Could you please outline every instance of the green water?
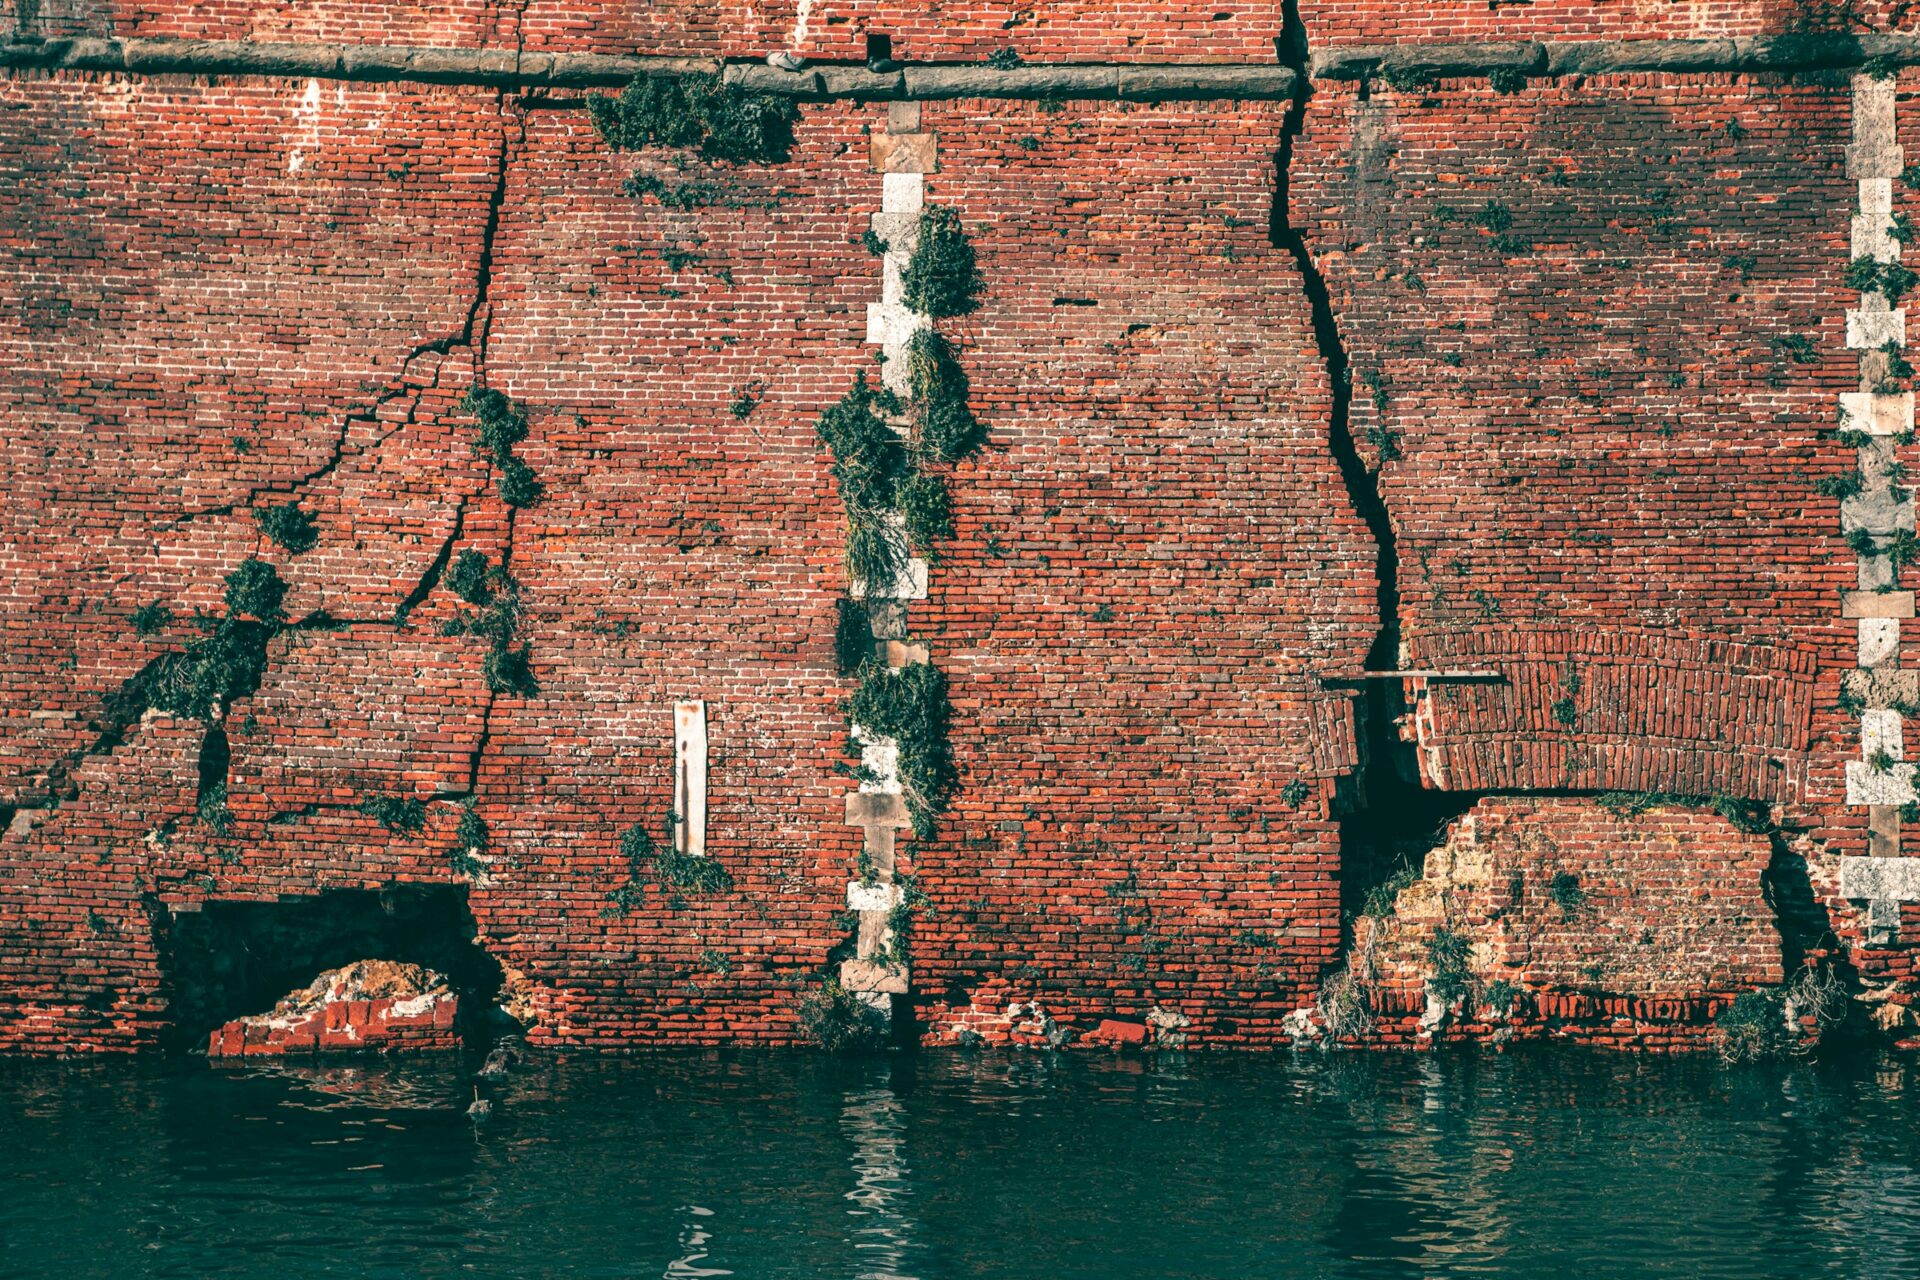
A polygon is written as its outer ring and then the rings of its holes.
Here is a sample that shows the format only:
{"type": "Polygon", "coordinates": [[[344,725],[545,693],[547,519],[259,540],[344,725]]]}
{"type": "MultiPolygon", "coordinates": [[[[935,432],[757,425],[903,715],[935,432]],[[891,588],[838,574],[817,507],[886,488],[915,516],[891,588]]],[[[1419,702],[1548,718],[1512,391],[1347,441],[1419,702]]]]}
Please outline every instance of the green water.
{"type": "Polygon", "coordinates": [[[1579,1053],[1115,1058],[945,1055],[839,1062],[799,1054],[684,1053],[621,1059],[535,1059],[495,1089],[495,1117],[478,1127],[463,1114],[473,1090],[457,1062],[241,1071],[182,1064],[0,1064],[0,1276],[1201,1277],[1603,1276],[1894,1277],[1920,1275],[1920,1078],[1912,1066],[1887,1060],[1727,1071],[1708,1062],[1579,1053]]]}

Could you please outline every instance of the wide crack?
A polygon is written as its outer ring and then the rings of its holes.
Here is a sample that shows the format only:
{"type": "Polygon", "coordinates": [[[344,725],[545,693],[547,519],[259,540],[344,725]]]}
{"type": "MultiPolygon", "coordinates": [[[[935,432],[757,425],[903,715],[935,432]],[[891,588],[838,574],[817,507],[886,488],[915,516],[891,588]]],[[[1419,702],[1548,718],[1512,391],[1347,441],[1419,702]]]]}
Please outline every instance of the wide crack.
{"type": "MultiPolygon", "coordinates": [[[[1314,260],[1303,231],[1292,222],[1290,196],[1294,154],[1313,92],[1307,34],[1295,0],[1286,3],[1280,47],[1283,62],[1295,72],[1296,89],[1283,121],[1276,163],[1276,192],[1269,223],[1269,242],[1292,255],[1308,305],[1316,347],[1326,369],[1331,396],[1327,440],[1350,505],[1374,541],[1377,627],[1364,659],[1366,671],[1389,671],[1399,668],[1400,633],[1397,537],[1381,494],[1378,471],[1369,469],[1358,448],[1351,426],[1352,372],[1326,280],[1314,260]]],[[[1357,772],[1344,785],[1335,807],[1341,818],[1343,917],[1351,919],[1352,903],[1397,870],[1421,841],[1474,801],[1422,789],[1411,750],[1399,741],[1398,721],[1404,707],[1404,688],[1400,680],[1365,680],[1356,717],[1357,772]]]]}

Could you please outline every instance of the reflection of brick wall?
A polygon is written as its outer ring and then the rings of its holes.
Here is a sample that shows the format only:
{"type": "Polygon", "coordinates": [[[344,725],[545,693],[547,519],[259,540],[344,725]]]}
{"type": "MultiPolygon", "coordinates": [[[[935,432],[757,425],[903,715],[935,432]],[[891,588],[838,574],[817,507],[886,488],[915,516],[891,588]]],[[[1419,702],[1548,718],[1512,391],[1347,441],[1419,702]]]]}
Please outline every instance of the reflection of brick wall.
{"type": "Polygon", "coordinates": [[[340,1000],[326,1002],[304,1017],[282,1019],[254,1018],[231,1021],[211,1032],[207,1050],[210,1058],[285,1056],[315,1053],[374,1051],[411,1052],[458,1048],[461,1040],[454,1029],[459,997],[445,994],[428,994],[406,999],[340,1000]]]}

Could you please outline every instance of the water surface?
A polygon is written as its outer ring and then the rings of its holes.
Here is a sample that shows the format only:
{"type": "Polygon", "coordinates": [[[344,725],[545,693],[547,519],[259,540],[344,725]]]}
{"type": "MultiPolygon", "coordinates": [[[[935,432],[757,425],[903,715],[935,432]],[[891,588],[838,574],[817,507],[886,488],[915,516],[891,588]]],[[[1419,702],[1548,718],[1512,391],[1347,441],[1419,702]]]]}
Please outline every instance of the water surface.
{"type": "Polygon", "coordinates": [[[478,1127],[463,1114],[474,1089],[456,1061],[236,1071],[197,1063],[0,1064],[0,1276],[1214,1277],[1625,1276],[1797,1277],[1920,1275],[1920,1078],[1909,1064],[1878,1060],[1726,1070],[1711,1062],[1543,1050],[1509,1055],[1183,1055],[1153,1059],[935,1054],[849,1062],[782,1053],[665,1053],[636,1058],[537,1058],[495,1090],[495,1117],[478,1127]]]}

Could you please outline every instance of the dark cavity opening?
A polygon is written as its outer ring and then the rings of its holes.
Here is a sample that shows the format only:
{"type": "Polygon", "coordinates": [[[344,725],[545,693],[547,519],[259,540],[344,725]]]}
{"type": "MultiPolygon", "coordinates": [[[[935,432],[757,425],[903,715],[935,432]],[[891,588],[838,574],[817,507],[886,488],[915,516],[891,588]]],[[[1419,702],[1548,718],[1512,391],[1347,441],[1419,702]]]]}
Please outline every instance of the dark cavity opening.
{"type": "Polygon", "coordinates": [[[231,752],[228,736],[222,727],[213,724],[206,732],[198,758],[199,779],[197,797],[199,807],[203,813],[211,806],[223,805],[230,764],[231,752]]]}
{"type": "Polygon", "coordinates": [[[475,941],[477,929],[462,885],[401,885],[378,890],[339,890],[273,902],[208,902],[201,911],[176,913],[162,927],[159,950],[171,1004],[166,1044],[177,1050],[202,1045],[212,1030],[230,1020],[266,1012],[284,995],[310,983],[321,972],[368,958],[416,964],[444,973],[461,1000],[462,1021],[471,1021],[492,1008],[503,980],[500,964],[475,941]]]}
{"type": "Polygon", "coordinates": [[[893,58],[891,36],[876,34],[867,34],[865,38],[866,61],[870,64],[890,62],[893,58]]]}

